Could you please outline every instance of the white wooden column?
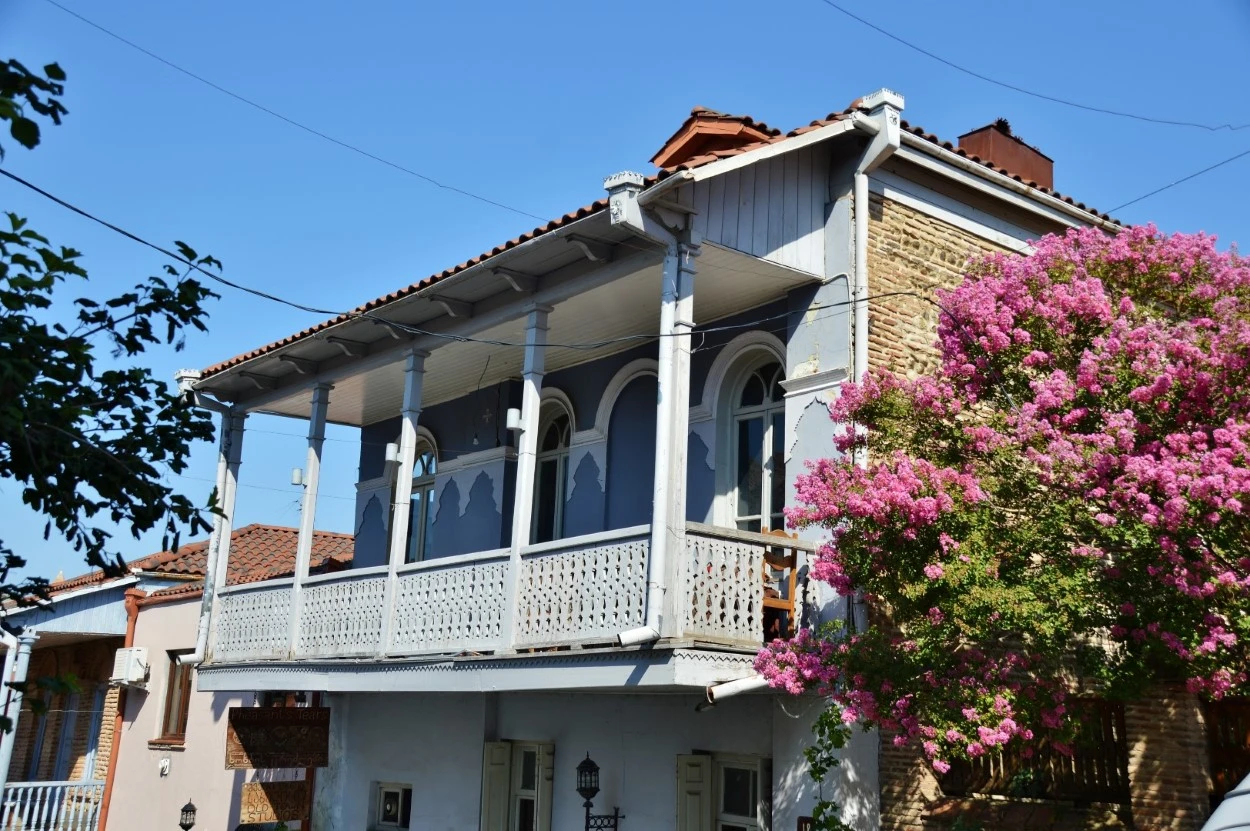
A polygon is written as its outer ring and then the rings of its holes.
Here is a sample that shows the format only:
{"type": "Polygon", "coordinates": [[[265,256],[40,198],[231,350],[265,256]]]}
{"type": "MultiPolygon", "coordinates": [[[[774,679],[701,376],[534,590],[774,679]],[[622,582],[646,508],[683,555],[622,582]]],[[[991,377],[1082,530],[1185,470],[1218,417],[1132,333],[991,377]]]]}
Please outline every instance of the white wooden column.
{"type": "Polygon", "coordinates": [[[426,359],[430,353],[415,349],[408,352],[405,365],[405,381],[401,417],[401,431],[395,489],[391,496],[391,522],[388,552],[388,572],[385,590],[380,655],[385,655],[392,639],[397,591],[397,569],[405,561],[408,543],[413,472],[415,464],[418,422],[422,406],[422,393],[426,359]]]}
{"type": "Polygon", "coordinates": [[[314,386],[310,414],[306,467],[304,473],[304,488],[291,599],[290,653],[294,658],[297,650],[300,622],[302,615],[302,585],[308,575],[315,527],[315,518],[319,484],[319,476],[331,385],[324,383],[314,386]]]}
{"type": "Polygon", "coordinates": [[[223,433],[220,453],[225,462],[223,473],[218,482],[218,505],[223,514],[214,522],[214,533],[217,537],[217,563],[214,573],[215,592],[227,585],[228,567],[239,474],[245,429],[246,413],[232,411],[227,415],[223,415],[223,433]]]}
{"type": "Polygon", "coordinates": [[[696,243],[679,243],[677,279],[672,342],[671,373],[668,400],[661,402],[661,416],[670,419],[668,471],[656,470],[656,477],[667,476],[667,488],[665,533],[667,555],[665,581],[668,588],[664,603],[662,637],[680,637],[683,624],[681,616],[686,559],[687,467],[689,436],[691,349],[691,331],[694,325],[694,289],[696,270],[696,259],[700,253],[700,245],[696,243]]]}
{"type": "Polygon", "coordinates": [[[504,625],[504,643],[512,649],[514,625],[517,612],[522,549],[529,544],[531,532],[542,383],[545,372],[545,355],[549,312],[553,309],[547,306],[534,305],[529,308],[526,329],[521,416],[521,429],[518,440],[514,504],[511,532],[510,593],[504,625]]]}

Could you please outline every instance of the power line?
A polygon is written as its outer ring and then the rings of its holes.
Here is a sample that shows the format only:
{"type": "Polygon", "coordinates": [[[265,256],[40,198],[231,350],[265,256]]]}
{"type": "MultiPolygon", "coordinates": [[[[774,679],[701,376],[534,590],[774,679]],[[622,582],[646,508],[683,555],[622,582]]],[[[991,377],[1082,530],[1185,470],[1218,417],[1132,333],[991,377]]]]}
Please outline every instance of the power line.
{"type": "Polygon", "coordinates": [[[544,222],[545,218],[447,183],[382,157],[295,120],[264,105],[224,87],[169,60],[89,19],[55,0],[45,0],[51,5],[99,31],[196,81],[285,123],[340,147],[419,179],[439,188],[515,213],[544,222]]]}
{"type": "MultiPolygon", "coordinates": [[[[0,174],[24,186],[75,213],[162,254],[225,286],[303,311],[326,315],[368,320],[415,335],[434,337],[455,342],[470,343],[512,348],[525,347],[524,341],[512,341],[477,337],[432,331],[385,318],[372,312],[341,312],[308,306],[228,280],[175,253],[99,217],[60,198],[7,170],[0,169],[0,174]]],[[[618,344],[643,342],[665,337],[678,337],[678,333],[640,333],[581,343],[547,343],[548,347],[590,351],[618,344]]],[[[706,327],[699,327],[696,331],[701,334],[738,330],[789,317],[791,312],[786,311],[765,318],[740,323],[706,327]]],[[[813,310],[849,306],[858,301],[852,300],[812,308],[813,310]]],[[[912,292],[892,292],[872,296],[870,299],[912,294],[912,292]]],[[[719,266],[719,270],[736,270],[719,266]]]]}
{"type": "Polygon", "coordinates": [[[1127,202],[1110,209],[1107,213],[1113,213],[1190,180],[1237,160],[1250,154],[1250,148],[1235,155],[1165,185],[1127,202]]]}
{"type": "Polygon", "coordinates": [[[1250,123],[1235,126],[1227,123],[1216,126],[1195,122],[1154,117],[1085,104],[1024,88],[983,74],[952,61],[903,38],[865,19],[831,0],[819,0],[828,6],[883,35],[913,50],[962,73],[994,85],[1036,98],[1086,111],[1126,118],[1154,124],[1195,128],[1214,132],[1223,130],[1236,131],[1250,127],[1250,123]]]}

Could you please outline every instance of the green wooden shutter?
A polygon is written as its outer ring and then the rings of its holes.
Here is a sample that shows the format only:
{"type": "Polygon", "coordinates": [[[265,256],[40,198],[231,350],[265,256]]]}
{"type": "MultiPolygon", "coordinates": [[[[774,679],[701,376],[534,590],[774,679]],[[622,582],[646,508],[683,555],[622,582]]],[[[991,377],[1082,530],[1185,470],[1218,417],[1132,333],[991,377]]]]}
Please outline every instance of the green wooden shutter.
{"type": "Polygon", "coordinates": [[[714,808],[713,803],[713,766],[711,757],[704,755],[678,755],[677,760],[677,831],[712,831],[714,808]]]}
{"type": "Polygon", "coordinates": [[[482,798],[480,831],[509,831],[509,820],[512,748],[510,742],[485,742],[483,752],[482,798]]]}

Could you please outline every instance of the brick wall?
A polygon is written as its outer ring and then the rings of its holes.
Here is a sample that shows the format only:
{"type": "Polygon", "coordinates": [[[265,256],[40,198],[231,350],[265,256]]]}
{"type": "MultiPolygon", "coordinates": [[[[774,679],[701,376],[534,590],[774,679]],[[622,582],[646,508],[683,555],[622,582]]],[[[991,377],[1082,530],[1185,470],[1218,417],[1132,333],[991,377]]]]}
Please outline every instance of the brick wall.
{"type": "Polygon", "coordinates": [[[1138,701],[1125,705],[1125,724],[1130,742],[1129,751],[1130,786],[1133,816],[1137,831],[1198,831],[1208,815],[1209,764],[1203,708],[1197,698],[1180,687],[1163,687],[1138,701]]]}
{"type": "Polygon", "coordinates": [[[894,201],[872,194],[870,204],[868,258],[870,310],[869,363],[871,368],[885,367],[914,376],[935,366],[937,354],[934,344],[938,318],[938,308],[923,298],[932,298],[935,287],[951,287],[960,282],[965,264],[972,253],[1003,250],[991,243],[894,201]],[[888,297],[883,295],[902,291],[914,292],[921,297],[903,295],[888,297]]]}
{"type": "MultiPolygon", "coordinates": [[[[937,352],[934,345],[939,310],[926,300],[937,286],[948,287],[958,283],[970,254],[999,250],[995,245],[908,207],[874,194],[871,199],[868,252],[869,286],[870,304],[869,366],[885,367],[913,376],[936,366],[937,352]],[[901,291],[917,293],[921,297],[881,295],[901,291]]],[[[1126,727],[1130,745],[1129,767],[1133,822],[1137,831],[1198,831],[1207,814],[1208,784],[1206,740],[1201,708],[1194,697],[1170,687],[1126,708],[1126,727]]],[[[932,813],[943,801],[939,783],[915,747],[897,748],[883,735],[879,757],[882,831],[909,831],[948,826],[932,813]]]]}
{"type": "Polygon", "coordinates": [[[32,652],[28,673],[31,682],[43,677],[72,676],[77,679],[79,690],[77,697],[59,693],[49,697],[47,714],[40,718],[26,705],[19,716],[8,781],[46,781],[56,779],[56,763],[65,727],[72,721],[72,733],[67,740],[64,775],[71,780],[86,778],[103,778],[112,746],[113,715],[116,711],[117,689],[109,689],[105,696],[102,712],[93,712],[96,690],[107,683],[112,667],[114,652],[124,643],[122,638],[102,638],[65,646],[37,648],[32,652]],[[86,771],[93,727],[98,733],[93,772],[86,771]],[[38,744],[38,759],[33,758],[38,744]]]}

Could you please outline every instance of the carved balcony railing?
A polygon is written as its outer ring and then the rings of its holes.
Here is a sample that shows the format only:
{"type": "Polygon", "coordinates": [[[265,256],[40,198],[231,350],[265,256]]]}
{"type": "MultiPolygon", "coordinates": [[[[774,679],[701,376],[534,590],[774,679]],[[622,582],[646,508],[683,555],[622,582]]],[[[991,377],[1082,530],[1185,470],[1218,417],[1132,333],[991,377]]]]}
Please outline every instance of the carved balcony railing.
{"type": "Polygon", "coordinates": [[[682,575],[685,634],[697,640],[746,647],[757,647],[765,640],[794,629],[802,612],[800,598],[794,596],[796,582],[790,573],[780,574],[774,564],[787,562],[789,573],[801,569],[803,556],[815,550],[813,544],[785,536],[736,530],[695,523],[687,523],[686,546],[682,575]],[[781,602],[766,603],[766,596],[781,602]]]}
{"type": "MultiPolygon", "coordinates": [[[[500,653],[553,647],[610,645],[619,633],[645,625],[651,526],[644,525],[524,547],[514,564],[507,549],[430,560],[399,567],[392,578],[385,566],[308,577],[302,585],[298,623],[292,633],[292,580],[286,579],[228,587],[220,592],[210,664],[273,660],[312,660],[500,653]]],[[[677,623],[667,634],[698,642],[744,648],[757,647],[781,628],[793,627],[800,614],[793,579],[776,571],[782,561],[792,574],[811,545],[794,539],[690,523],[687,527],[685,549],[670,552],[668,578],[677,623]]]]}
{"type": "Polygon", "coordinates": [[[523,552],[519,579],[514,638],[518,647],[525,647],[613,641],[618,633],[644,625],[646,610],[647,564],[649,549],[650,525],[635,527],[531,546],[523,552]]]}

